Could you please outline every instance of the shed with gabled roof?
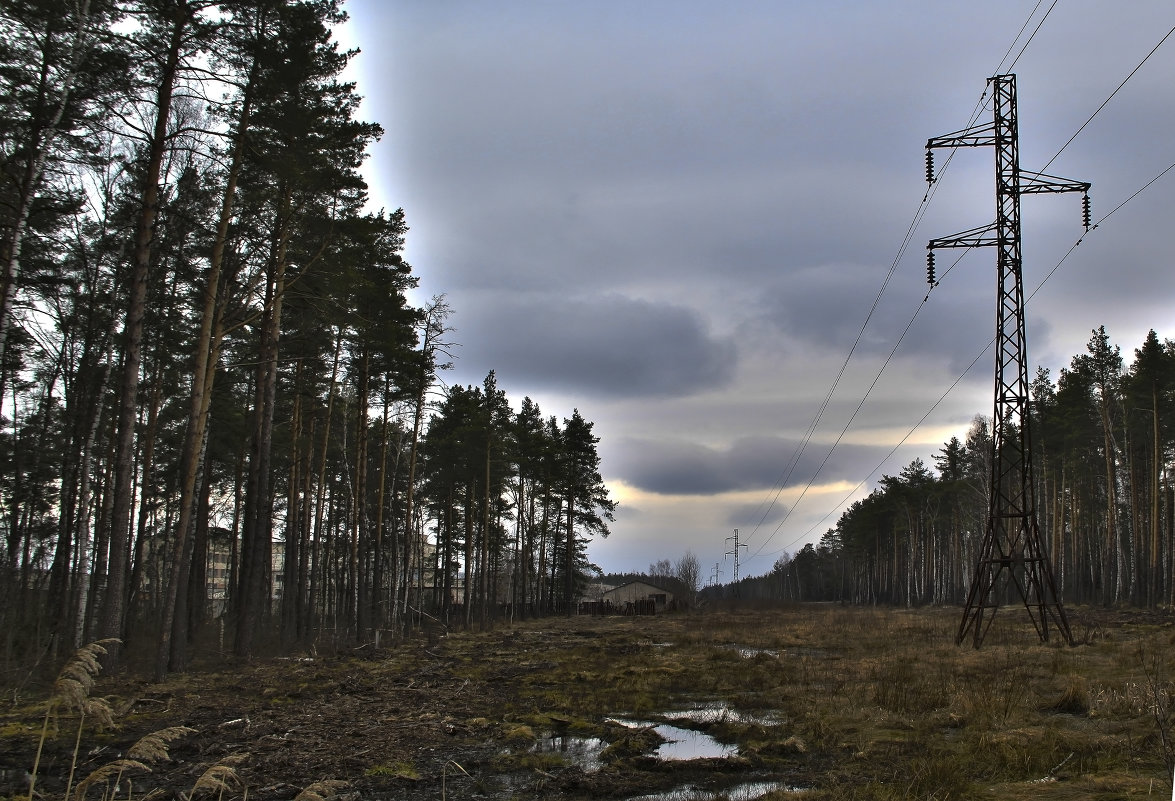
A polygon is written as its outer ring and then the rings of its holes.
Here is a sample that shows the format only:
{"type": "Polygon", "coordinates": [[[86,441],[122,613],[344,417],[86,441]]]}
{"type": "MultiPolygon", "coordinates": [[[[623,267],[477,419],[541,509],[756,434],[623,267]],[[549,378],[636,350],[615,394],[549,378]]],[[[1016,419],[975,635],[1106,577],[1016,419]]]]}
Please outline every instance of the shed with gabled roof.
{"type": "Polygon", "coordinates": [[[644,581],[635,580],[609,590],[603,593],[602,600],[611,602],[614,607],[623,607],[627,604],[650,600],[654,602],[657,610],[662,612],[674,599],[673,593],[669,591],[644,581]]]}

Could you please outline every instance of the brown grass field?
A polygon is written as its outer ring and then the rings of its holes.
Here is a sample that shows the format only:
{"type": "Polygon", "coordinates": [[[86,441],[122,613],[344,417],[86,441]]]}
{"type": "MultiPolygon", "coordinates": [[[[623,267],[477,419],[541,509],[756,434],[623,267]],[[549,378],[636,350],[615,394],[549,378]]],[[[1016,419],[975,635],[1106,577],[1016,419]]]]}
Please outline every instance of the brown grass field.
{"type": "Polygon", "coordinates": [[[1002,609],[980,650],[953,644],[961,613],[956,608],[905,610],[804,605],[779,608],[734,608],[648,617],[546,619],[499,625],[487,632],[456,632],[432,645],[422,639],[326,656],[318,653],[230,666],[207,648],[204,668],[155,685],[129,674],[102,676],[73,663],[96,683],[9,690],[0,725],[0,799],[27,798],[29,773],[36,764],[35,797],[96,799],[197,798],[234,799],[629,799],[679,789],[659,798],[725,798],[729,789],[750,782],[777,783],[763,799],[1170,799],[1175,757],[1175,614],[1125,610],[1068,610],[1077,644],[1040,643],[1023,609],[1002,609]],[[726,757],[667,762],[652,755],[660,739],[650,728],[620,726],[613,717],[698,730],[737,750],[726,757]],[[592,765],[535,746],[555,734],[600,744],[592,765]],[[672,713],[699,707],[720,712],[693,721],[672,713]],[[100,726],[104,706],[114,725],[100,726]]]}

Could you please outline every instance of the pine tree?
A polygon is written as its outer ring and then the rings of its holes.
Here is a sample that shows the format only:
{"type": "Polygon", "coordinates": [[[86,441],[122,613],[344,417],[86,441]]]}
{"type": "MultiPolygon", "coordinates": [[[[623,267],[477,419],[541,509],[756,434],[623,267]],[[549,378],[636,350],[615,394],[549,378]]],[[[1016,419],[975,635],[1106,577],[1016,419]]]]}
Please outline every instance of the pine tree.
{"type": "Polygon", "coordinates": [[[7,186],[0,199],[0,360],[4,358],[21,271],[22,255],[30,231],[45,230],[47,221],[35,218],[62,214],[62,201],[70,191],[54,173],[69,172],[61,169],[69,160],[80,161],[93,154],[91,133],[97,130],[104,101],[125,88],[129,55],[108,32],[118,17],[117,6],[107,0],[27,0],[0,5],[0,172],[7,186]]]}
{"type": "MultiPolygon", "coordinates": [[[[1123,383],[1132,449],[1138,455],[1131,459],[1131,474],[1140,476],[1132,482],[1131,506],[1138,557],[1137,567],[1141,588],[1134,601],[1153,607],[1165,600],[1166,578],[1170,573],[1161,569],[1164,547],[1162,534],[1163,502],[1168,495],[1164,489],[1168,484],[1167,464],[1172,442],[1171,410],[1175,399],[1175,350],[1169,341],[1165,346],[1152,328],[1141,347],[1135,350],[1135,357],[1123,383]]],[[[1172,515],[1168,507],[1166,516],[1172,515]]]]}
{"type": "Polygon", "coordinates": [[[284,3],[275,33],[283,47],[262,61],[263,79],[254,112],[254,150],[244,172],[250,176],[261,217],[266,223],[266,253],[260,276],[263,287],[257,330],[254,417],[243,532],[241,572],[236,601],[236,653],[250,654],[268,606],[268,576],[271,564],[273,501],[273,424],[277,401],[278,357],[286,287],[316,268],[331,246],[339,221],[359,215],[365,198],[365,186],[358,172],[367,146],[379,133],[378,126],[353,119],[359,103],[353,86],[336,80],[351,54],[340,52],[331,40],[329,26],[344,20],[338,2],[284,3]]]}
{"type": "Polygon", "coordinates": [[[585,420],[575,408],[571,419],[565,419],[561,440],[562,491],[566,514],[563,573],[564,581],[564,601],[567,614],[573,615],[577,589],[584,583],[586,563],[584,557],[583,545],[594,533],[606,538],[609,533],[607,522],[614,520],[615,501],[611,500],[599,470],[600,460],[596,447],[599,441],[592,432],[593,424],[585,420]]]}
{"type": "MultiPolygon", "coordinates": [[[[209,466],[203,466],[214,385],[224,334],[224,295],[222,285],[226,250],[237,197],[237,189],[247,146],[264,47],[273,47],[273,3],[258,3],[254,9],[244,5],[231,6],[225,28],[224,44],[218,63],[222,78],[238,85],[237,98],[219,111],[229,122],[224,149],[228,162],[206,270],[201,281],[198,300],[199,326],[192,357],[185,438],[179,468],[179,511],[174,540],[171,571],[164,594],[156,673],[159,678],[169,669],[182,670],[186,665],[186,641],[190,633],[184,599],[190,592],[190,573],[185,567],[189,536],[197,527],[207,531],[207,521],[199,519],[196,507],[198,494],[206,498],[211,488],[198,485],[200,474],[210,475],[209,466]]],[[[207,543],[197,543],[196,554],[202,554],[207,543]]],[[[201,573],[204,567],[197,562],[194,568],[201,573]]]]}
{"type": "Polygon", "coordinates": [[[1122,413],[1120,392],[1123,366],[1119,347],[1111,346],[1105,330],[1102,326],[1095,330],[1087,346],[1087,353],[1075,357],[1072,363],[1073,371],[1081,377],[1091,393],[1094,410],[1101,427],[1104,501],[1105,559],[1104,573],[1108,578],[1105,587],[1104,601],[1109,604],[1119,601],[1128,593],[1131,576],[1128,548],[1128,532],[1123,526],[1119,516],[1118,497],[1120,446],[1117,435],[1122,413]]]}
{"type": "MultiPolygon", "coordinates": [[[[189,0],[154,0],[142,3],[141,26],[134,39],[147,52],[155,52],[158,58],[146,60],[142,81],[155,88],[147,103],[151,128],[142,144],[138,205],[131,248],[131,271],[128,281],[126,309],[122,330],[122,368],[117,415],[107,583],[100,632],[104,637],[121,638],[125,635],[129,561],[127,557],[132,511],[135,442],[148,282],[151,272],[164,162],[172,134],[170,127],[176,87],[180,83],[186,62],[193,58],[196,44],[209,28],[199,15],[206,3],[189,0]]],[[[119,650],[110,648],[107,661],[116,664],[119,650]]]]}

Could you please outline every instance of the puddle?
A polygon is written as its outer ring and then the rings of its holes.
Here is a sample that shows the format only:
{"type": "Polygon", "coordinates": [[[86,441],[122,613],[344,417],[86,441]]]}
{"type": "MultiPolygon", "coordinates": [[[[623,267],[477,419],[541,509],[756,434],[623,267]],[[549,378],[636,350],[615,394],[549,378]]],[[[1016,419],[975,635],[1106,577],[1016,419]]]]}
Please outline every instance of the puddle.
{"type": "Polygon", "coordinates": [[[773,726],[782,723],[776,715],[755,715],[735,710],[723,701],[707,702],[696,703],[689,709],[667,711],[661,715],[665,720],[672,721],[684,720],[700,724],[713,724],[727,722],[748,725],[773,726]]]}
{"type": "Polygon", "coordinates": [[[723,744],[706,734],[663,723],[610,718],[609,720],[629,728],[652,728],[665,740],[652,755],[657,758],[666,761],[680,761],[697,759],[724,758],[737,754],[737,746],[723,744]]]}
{"type": "Polygon", "coordinates": [[[600,738],[589,738],[561,735],[549,735],[540,738],[530,750],[536,754],[556,753],[561,755],[566,763],[577,766],[589,773],[597,771],[600,767],[600,754],[608,744],[600,738]]]}
{"type": "MultiPolygon", "coordinates": [[[[609,717],[608,721],[630,728],[653,728],[664,741],[650,756],[665,761],[724,758],[737,754],[738,746],[723,744],[707,734],[667,723],[609,717]]],[[[608,744],[603,739],[551,734],[539,738],[529,751],[533,754],[559,754],[567,764],[578,766],[586,772],[595,772],[601,767],[600,756],[608,744]]],[[[710,723],[725,720],[752,722],[754,718],[737,713],[721,702],[700,704],[693,709],[668,712],[661,716],[667,720],[677,720],[695,723],[710,723]]]]}
{"type": "Polygon", "coordinates": [[[761,655],[772,657],[778,657],[780,652],[778,650],[743,647],[745,648],[739,648],[739,653],[741,657],[749,659],[761,655]]]}
{"type": "Polygon", "coordinates": [[[666,792],[630,797],[624,801],[755,801],[772,792],[800,792],[802,788],[795,788],[781,782],[752,782],[738,785],[720,790],[705,790],[688,786],[666,792]]]}
{"type": "Polygon", "coordinates": [[[777,657],[781,654],[779,650],[750,647],[733,644],[722,646],[736,651],[742,659],[751,659],[761,655],[771,657],[777,657]]]}

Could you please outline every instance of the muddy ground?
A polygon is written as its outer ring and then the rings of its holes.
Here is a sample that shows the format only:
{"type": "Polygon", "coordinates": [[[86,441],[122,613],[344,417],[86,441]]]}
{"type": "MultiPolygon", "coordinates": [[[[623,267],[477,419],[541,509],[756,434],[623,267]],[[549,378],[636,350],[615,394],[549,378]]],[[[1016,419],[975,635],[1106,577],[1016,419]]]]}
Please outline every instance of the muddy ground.
{"type": "MultiPolygon", "coordinates": [[[[1130,720],[1112,721],[1096,673],[1095,643],[1077,649],[1005,642],[987,649],[1001,669],[1044,688],[1004,699],[1004,721],[994,723],[952,695],[954,683],[928,684],[879,651],[870,637],[915,648],[910,665],[939,653],[958,660],[983,660],[947,641],[956,621],[954,611],[870,613],[827,609],[812,611],[557,619],[498,625],[490,632],[453,632],[432,643],[422,638],[330,656],[311,654],[197,670],[155,684],[126,673],[100,679],[92,694],[110,699],[117,727],[106,731],[83,728],[73,783],[123,756],[137,739],[165,727],[189,727],[147,771],[125,770],[117,798],[142,798],[153,790],[164,798],[284,799],[338,797],[360,799],[520,798],[623,799],[689,786],[717,791],[748,782],[775,782],[779,788],[809,788],[820,797],[970,797],[998,786],[1065,783],[1068,793],[1087,786],[1133,790],[1165,781],[1161,760],[1151,752],[1145,708],[1130,720]],[[653,757],[659,738],[647,729],[626,728],[610,721],[615,715],[648,721],[701,701],[725,704],[733,717],[680,723],[739,747],[735,756],[670,763],[653,757]],[[983,748],[996,741],[985,727],[1023,733],[1025,753],[1043,742],[1040,758],[1016,755],[1024,764],[947,769],[965,751],[947,752],[941,742],[964,742],[971,726],[983,748]],[[592,766],[535,748],[544,738],[559,734],[598,739],[607,747],[592,766]],[[1050,706],[1079,672],[1086,691],[1063,716],[1050,706]],[[1105,727],[1111,743],[1130,742],[1119,763],[1108,761],[1095,727],[1105,727]],[[211,767],[226,785],[192,792],[211,767]],[[1028,706],[1033,725],[1013,718],[1012,702],[1028,706]],[[895,785],[913,771],[926,771],[904,790],[895,785]],[[1012,663],[1006,653],[1031,654],[1012,663]]],[[[16,699],[0,718],[0,798],[23,795],[42,726],[36,698],[16,699]]],[[[78,717],[65,714],[51,727],[37,773],[37,796],[61,799],[69,781],[78,717]]],[[[1168,646],[1174,641],[1166,619],[1136,622],[1168,646]]],[[[949,678],[971,667],[928,668],[949,678]]],[[[1104,640],[1126,642],[1132,634],[1097,634],[1104,640]]],[[[107,781],[87,792],[97,799],[112,786],[107,781]]],[[[1106,618],[1095,630],[1118,629],[1121,622],[1106,618]]]]}
{"type": "MultiPolygon", "coordinates": [[[[670,637],[688,618],[557,618],[495,627],[491,632],[454,632],[429,644],[422,636],[385,649],[361,648],[349,654],[323,657],[308,654],[174,676],[160,685],[128,675],[101,678],[93,693],[110,699],[118,727],[105,733],[84,728],[74,782],[122,756],[138,738],[165,727],[184,726],[194,730],[170,743],[169,758],[153,765],[150,773],[132,770],[125,773],[122,796],[160,790],[168,797],[187,796],[208,767],[230,763],[235,773],[226,796],[258,800],[293,798],[319,781],[346,781],[346,787],[331,785],[323,794],[382,799],[457,798],[623,798],[688,784],[718,788],[774,774],[741,757],[665,764],[648,755],[658,742],[656,735],[629,732],[603,719],[624,709],[607,709],[585,719],[575,704],[558,704],[547,690],[585,666],[585,649],[606,673],[615,654],[616,677],[596,676],[591,682],[626,682],[624,657],[654,647],[649,638],[670,637]],[[589,771],[555,755],[531,753],[539,739],[560,734],[601,737],[616,745],[604,768],[589,771]]],[[[34,758],[42,721],[27,704],[5,712],[0,750],[0,797],[19,795],[34,758]]],[[[54,723],[38,768],[37,796],[61,797],[69,777],[78,717],[66,715],[54,723]]]]}

